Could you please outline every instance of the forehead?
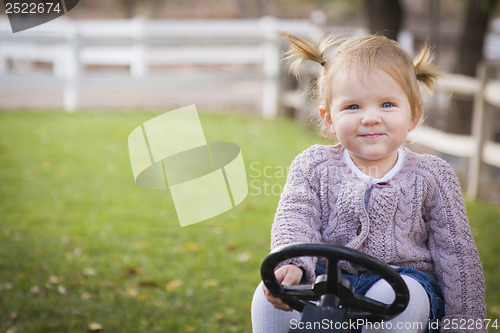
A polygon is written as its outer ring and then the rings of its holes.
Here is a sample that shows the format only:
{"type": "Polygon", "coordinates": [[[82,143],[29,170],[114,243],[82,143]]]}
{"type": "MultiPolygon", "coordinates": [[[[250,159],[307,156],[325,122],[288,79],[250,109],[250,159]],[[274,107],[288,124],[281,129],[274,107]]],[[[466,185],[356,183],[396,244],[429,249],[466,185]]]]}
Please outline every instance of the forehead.
{"type": "Polygon", "coordinates": [[[363,90],[372,93],[381,93],[386,94],[391,91],[395,94],[401,93],[407,96],[407,92],[404,86],[392,75],[388,72],[382,69],[374,68],[368,69],[363,66],[359,66],[355,67],[347,67],[339,68],[339,70],[331,76],[331,85],[332,89],[331,93],[335,95],[335,91],[343,93],[352,94],[356,92],[356,90],[363,90]]]}

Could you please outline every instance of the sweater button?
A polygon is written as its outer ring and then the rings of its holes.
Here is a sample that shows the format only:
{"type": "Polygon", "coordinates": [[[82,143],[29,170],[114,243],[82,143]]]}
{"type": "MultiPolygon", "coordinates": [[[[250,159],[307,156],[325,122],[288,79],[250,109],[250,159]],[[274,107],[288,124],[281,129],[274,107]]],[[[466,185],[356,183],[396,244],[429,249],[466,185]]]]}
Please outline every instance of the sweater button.
{"type": "Polygon", "coordinates": [[[359,225],[356,231],[357,236],[359,236],[361,232],[362,228],[362,227],[363,226],[359,225]]]}

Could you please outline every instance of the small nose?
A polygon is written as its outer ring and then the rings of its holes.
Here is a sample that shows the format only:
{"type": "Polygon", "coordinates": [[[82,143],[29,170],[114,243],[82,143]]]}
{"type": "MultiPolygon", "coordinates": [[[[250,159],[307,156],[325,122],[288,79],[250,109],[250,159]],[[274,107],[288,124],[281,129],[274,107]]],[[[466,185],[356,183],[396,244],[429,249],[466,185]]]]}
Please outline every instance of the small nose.
{"type": "Polygon", "coordinates": [[[362,120],[361,121],[362,125],[367,125],[367,126],[371,125],[375,125],[381,123],[381,117],[380,112],[378,109],[374,108],[367,108],[363,114],[362,120]]]}

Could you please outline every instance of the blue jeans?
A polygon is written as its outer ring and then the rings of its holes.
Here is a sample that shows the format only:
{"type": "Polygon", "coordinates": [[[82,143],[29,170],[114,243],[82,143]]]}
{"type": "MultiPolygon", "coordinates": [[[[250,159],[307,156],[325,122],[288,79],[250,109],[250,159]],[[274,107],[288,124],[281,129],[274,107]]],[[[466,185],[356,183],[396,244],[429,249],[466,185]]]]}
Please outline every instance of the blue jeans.
{"type": "MultiPolygon", "coordinates": [[[[444,315],[444,301],[441,290],[436,280],[430,276],[416,269],[409,267],[402,267],[394,269],[401,275],[407,275],[420,283],[425,290],[429,298],[430,309],[430,323],[441,319],[444,315]]],[[[381,279],[380,276],[367,274],[356,275],[342,274],[342,276],[350,280],[354,287],[354,291],[364,295],[370,288],[374,284],[381,279]]],[[[318,265],[316,267],[316,275],[325,274],[325,268],[318,265]]],[[[440,330],[427,328],[427,333],[436,333],[440,330]]],[[[427,327],[435,327],[430,325],[427,327]]]]}

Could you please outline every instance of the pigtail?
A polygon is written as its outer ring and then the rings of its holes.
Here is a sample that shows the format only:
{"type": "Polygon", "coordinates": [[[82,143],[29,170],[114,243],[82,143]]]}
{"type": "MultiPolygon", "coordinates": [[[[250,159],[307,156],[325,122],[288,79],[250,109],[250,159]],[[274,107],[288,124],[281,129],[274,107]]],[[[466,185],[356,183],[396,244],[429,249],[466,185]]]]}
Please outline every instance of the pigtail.
{"type": "Polygon", "coordinates": [[[298,69],[300,65],[304,60],[308,60],[316,62],[320,64],[324,67],[326,63],[326,60],[324,54],[327,48],[339,42],[332,38],[328,38],[317,44],[292,34],[283,32],[279,32],[279,34],[290,42],[290,47],[285,54],[285,60],[290,61],[291,65],[290,66],[291,71],[298,75],[299,71],[298,69]]]}
{"type": "Polygon", "coordinates": [[[438,69],[432,62],[434,57],[432,53],[430,48],[426,42],[424,46],[414,60],[413,63],[415,74],[418,82],[425,87],[426,87],[429,92],[432,92],[436,79],[442,74],[438,69]]]}

